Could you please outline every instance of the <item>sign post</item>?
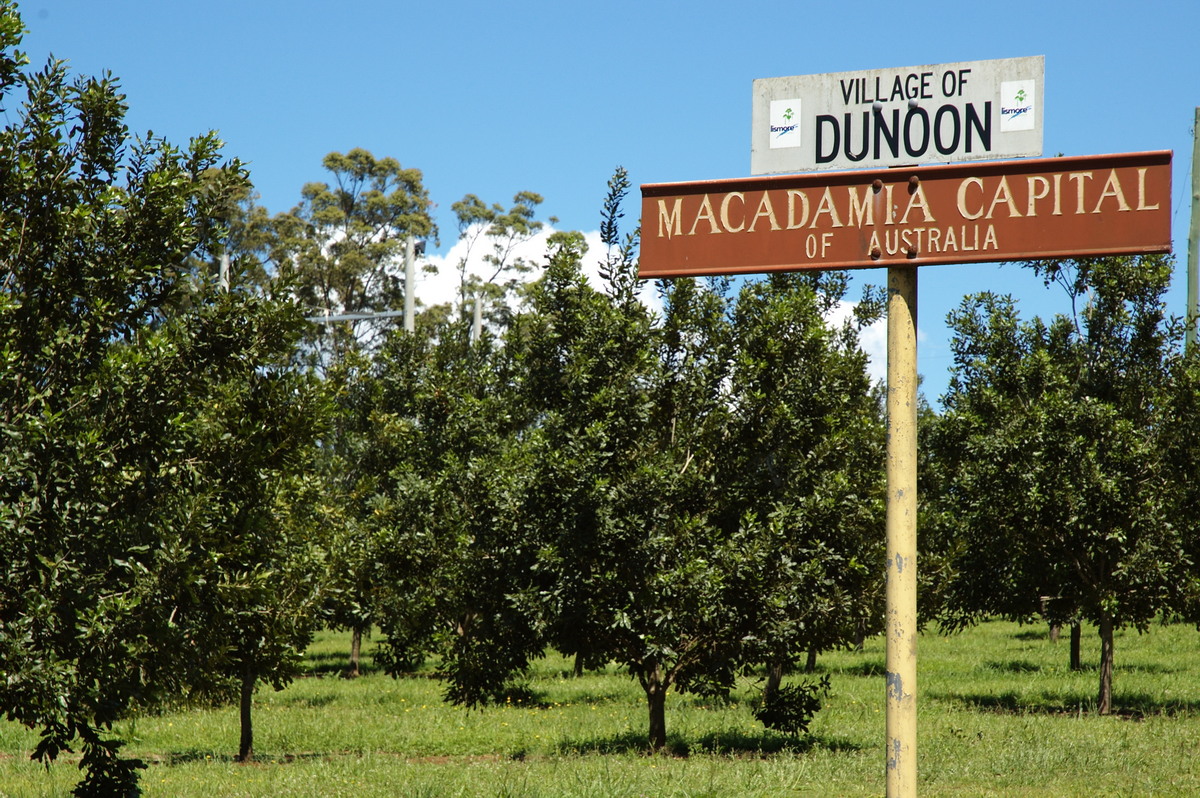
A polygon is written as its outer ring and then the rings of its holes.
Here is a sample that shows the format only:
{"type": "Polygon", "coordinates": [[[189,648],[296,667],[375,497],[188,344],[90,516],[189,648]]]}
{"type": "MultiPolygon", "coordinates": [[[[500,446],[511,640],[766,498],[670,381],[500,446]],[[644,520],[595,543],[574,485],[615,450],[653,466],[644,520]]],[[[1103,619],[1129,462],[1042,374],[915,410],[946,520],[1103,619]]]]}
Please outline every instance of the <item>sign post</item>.
{"type": "Polygon", "coordinates": [[[888,268],[887,345],[887,414],[888,436],[886,464],[886,665],[886,796],[916,796],[917,728],[917,364],[916,331],[917,267],[899,265],[888,268]]]}
{"type": "Polygon", "coordinates": [[[652,278],[880,267],[888,267],[886,660],[887,797],[916,796],[917,372],[916,349],[917,266],[923,265],[1170,252],[1170,151],[1018,161],[997,159],[1042,155],[1044,57],[1019,58],[756,80],[753,85],[751,171],[755,178],[642,186],[642,230],[639,277],[652,278]],[[813,172],[866,167],[874,171],[813,172]]]}
{"type": "Polygon", "coordinates": [[[1171,152],[1158,152],[751,178],[642,186],[642,232],[639,276],[644,278],[744,274],[770,271],[888,267],[888,375],[886,659],[887,797],[906,798],[917,795],[916,582],[917,528],[917,397],[916,330],[917,269],[919,265],[1170,252],[1171,152]]]}

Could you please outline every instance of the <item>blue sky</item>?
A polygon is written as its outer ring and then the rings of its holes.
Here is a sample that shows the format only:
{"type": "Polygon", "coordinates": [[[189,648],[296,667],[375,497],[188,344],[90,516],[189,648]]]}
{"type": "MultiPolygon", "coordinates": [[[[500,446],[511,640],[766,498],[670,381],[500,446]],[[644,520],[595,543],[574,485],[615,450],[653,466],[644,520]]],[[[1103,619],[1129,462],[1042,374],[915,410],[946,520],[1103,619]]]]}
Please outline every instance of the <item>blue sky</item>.
{"type": "MultiPolygon", "coordinates": [[[[133,131],[158,133],[178,143],[212,128],[222,133],[228,154],[248,162],[263,204],[274,213],[292,207],[304,182],[326,179],[319,162],[326,153],[360,147],[420,169],[436,204],[444,254],[456,232],[450,205],[469,192],[506,205],[516,191],[528,189],[544,194],[543,216],[558,216],[560,228],[596,230],[606,181],[619,164],[637,184],[746,176],[749,172],[751,84],[757,78],[1045,55],[1044,155],[1075,155],[1174,149],[1172,213],[1178,277],[1169,297],[1173,311],[1183,313],[1194,108],[1200,104],[1200,59],[1196,55],[1200,0],[1011,0],[1001,3],[923,1],[765,2],[761,0],[581,3],[528,0],[522,3],[270,0],[208,0],[199,4],[152,0],[24,0],[20,6],[29,31],[23,48],[37,67],[52,53],[83,74],[112,70],[127,92],[133,131]]],[[[931,401],[944,392],[950,359],[945,316],[969,291],[1013,292],[1027,316],[1066,310],[1065,296],[1016,265],[927,266],[920,271],[919,366],[931,401]]],[[[867,269],[855,278],[882,284],[886,273],[867,269]]],[[[637,193],[630,197],[626,222],[636,223],[637,193]]]]}

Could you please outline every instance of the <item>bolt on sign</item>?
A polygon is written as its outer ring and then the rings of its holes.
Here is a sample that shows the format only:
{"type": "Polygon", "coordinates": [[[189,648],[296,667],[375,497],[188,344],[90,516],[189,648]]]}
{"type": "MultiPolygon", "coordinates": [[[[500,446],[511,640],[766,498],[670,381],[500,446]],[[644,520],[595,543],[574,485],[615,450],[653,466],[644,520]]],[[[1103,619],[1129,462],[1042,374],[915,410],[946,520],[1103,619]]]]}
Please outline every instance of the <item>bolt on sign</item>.
{"type": "Polygon", "coordinates": [[[1024,160],[643,185],[640,276],[649,278],[817,269],[834,269],[1002,261],[1170,251],[1171,151],[1024,160]]]}
{"type": "Polygon", "coordinates": [[[1038,156],[1042,155],[1044,56],[1029,57],[754,80],[753,85],[751,175],[1038,156]]]}

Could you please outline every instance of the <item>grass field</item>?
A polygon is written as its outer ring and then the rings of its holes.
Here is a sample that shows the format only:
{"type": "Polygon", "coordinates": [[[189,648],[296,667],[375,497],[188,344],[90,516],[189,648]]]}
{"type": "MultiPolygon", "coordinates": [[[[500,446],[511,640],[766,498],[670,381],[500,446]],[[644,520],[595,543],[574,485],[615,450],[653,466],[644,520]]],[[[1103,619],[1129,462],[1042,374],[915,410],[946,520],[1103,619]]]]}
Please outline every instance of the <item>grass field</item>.
{"type": "MultiPolygon", "coordinates": [[[[632,798],[639,796],[882,796],[884,792],[884,655],[882,638],[870,640],[863,652],[837,652],[822,656],[818,671],[831,674],[833,691],[807,738],[797,741],[763,730],[750,713],[760,685],[746,678],[729,702],[675,695],[667,704],[670,755],[645,756],[646,709],[639,686],[617,669],[572,679],[568,662],[553,655],[539,662],[518,692],[525,700],[477,712],[443,705],[438,681],[423,675],[397,681],[371,670],[355,681],[335,677],[346,661],[348,635],[322,634],[308,654],[309,675],[280,693],[262,689],[255,698],[256,764],[233,763],[238,737],[236,709],[200,710],[131,719],[119,728],[131,753],[151,763],[141,779],[146,795],[175,798],[245,796],[484,796],[632,798]]],[[[1200,796],[1200,666],[1195,657],[1200,634],[1188,626],[1155,627],[1145,636],[1129,631],[1117,637],[1114,717],[1095,716],[1097,640],[1092,629],[1084,629],[1084,672],[1069,671],[1067,642],[1049,643],[1044,628],[993,622],[954,637],[925,634],[919,649],[919,775],[921,796],[1200,796]]],[[[0,721],[0,796],[54,796],[67,794],[78,777],[77,760],[69,755],[48,770],[27,759],[37,736],[16,724],[0,721]]]]}

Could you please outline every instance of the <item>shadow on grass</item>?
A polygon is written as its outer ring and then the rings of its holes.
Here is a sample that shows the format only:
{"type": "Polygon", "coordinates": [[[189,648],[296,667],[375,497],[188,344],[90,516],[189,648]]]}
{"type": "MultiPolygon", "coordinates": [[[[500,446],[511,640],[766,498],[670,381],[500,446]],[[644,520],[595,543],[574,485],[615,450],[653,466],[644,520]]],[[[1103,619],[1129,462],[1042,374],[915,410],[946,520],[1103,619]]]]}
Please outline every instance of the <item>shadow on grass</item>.
{"type": "Polygon", "coordinates": [[[723,710],[742,706],[747,703],[744,698],[732,695],[723,696],[719,695],[686,694],[678,699],[685,704],[703,710],[723,710]]]}
{"type": "Polygon", "coordinates": [[[1124,663],[1119,669],[1119,674],[1168,674],[1184,672],[1185,668],[1171,666],[1158,663],[1148,663],[1132,664],[1124,663]]]}
{"type": "Polygon", "coordinates": [[[1123,716],[1139,718],[1153,716],[1164,716],[1171,717],[1195,715],[1200,714],[1200,700],[1189,699],[1185,700],[1165,699],[1161,696],[1144,693],[1118,693],[1113,697],[1117,712],[1123,716]]]}
{"type": "MultiPolygon", "coordinates": [[[[886,666],[884,660],[868,660],[862,662],[840,667],[835,666],[827,668],[827,672],[855,676],[870,677],[883,676],[886,672],[886,666]]],[[[826,668],[819,668],[818,671],[826,671],[826,668]]]]}
{"type": "Polygon", "coordinates": [[[1028,628],[1013,634],[1013,639],[1024,641],[1039,641],[1051,642],[1048,627],[1041,629],[1028,628]]]}
{"type": "Polygon", "coordinates": [[[313,708],[311,709],[321,708],[332,704],[338,701],[338,696],[332,695],[320,695],[316,696],[286,696],[279,700],[282,705],[294,707],[313,708]]]}
{"type": "MultiPolygon", "coordinates": [[[[324,652],[312,653],[307,653],[301,666],[301,676],[341,676],[347,673],[350,666],[349,654],[332,652],[324,652]]],[[[368,675],[379,671],[368,654],[360,658],[359,672],[360,676],[368,675]]]]}
{"type": "Polygon", "coordinates": [[[200,762],[228,764],[267,765],[289,764],[293,762],[319,760],[331,758],[329,754],[313,752],[309,753],[272,755],[268,754],[259,755],[245,763],[240,762],[235,755],[223,752],[199,749],[188,749],[181,751],[168,752],[160,762],[169,766],[183,765],[200,762]]]}
{"type": "MultiPolygon", "coordinates": [[[[977,710],[1001,714],[1024,715],[1090,715],[1096,712],[1096,695],[1066,694],[1044,691],[1039,694],[1020,694],[1009,691],[997,694],[985,694],[929,693],[931,699],[959,702],[977,710]]],[[[1113,698],[1113,716],[1134,720],[1155,716],[1173,717],[1200,714],[1200,701],[1166,699],[1148,694],[1116,693],[1113,698]]]]}
{"type": "Polygon", "coordinates": [[[1038,664],[1023,660],[1011,660],[1006,662],[994,661],[984,663],[983,667],[988,670],[1009,673],[1033,673],[1041,671],[1042,667],[1038,664]]]}
{"type": "Polygon", "coordinates": [[[839,753],[861,751],[863,746],[845,739],[820,735],[806,735],[795,737],[765,730],[754,734],[736,730],[728,730],[702,736],[696,742],[692,752],[701,752],[712,755],[733,757],[766,756],[784,753],[806,753],[817,750],[839,753]]]}
{"type": "Polygon", "coordinates": [[[522,684],[506,686],[490,697],[489,706],[516,706],[525,708],[546,709],[552,706],[544,694],[522,684]]]}
{"type": "Polygon", "coordinates": [[[578,693],[567,692],[560,697],[555,705],[568,706],[597,704],[604,705],[629,702],[628,694],[619,690],[611,691],[582,691],[578,693]]]}
{"type": "MultiPolygon", "coordinates": [[[[785,753],[801,754],[816,750],[835,752],[850,752],[862,750],[861,745],[845,739],[815,735],[792,737],[768,731],[753,734],[735,730],[709,733],[691,741],[677,734],[668,735],[667,746],[659,753],[669,756],[683,758],[696,754],[734,758],[766,757],[785,753]]],[[[646,734],[642,732],[626,732],[615,736],[568,741],[559,745],[558,753],[562,755],[609,754],[650,754],[646,734]]]]}

